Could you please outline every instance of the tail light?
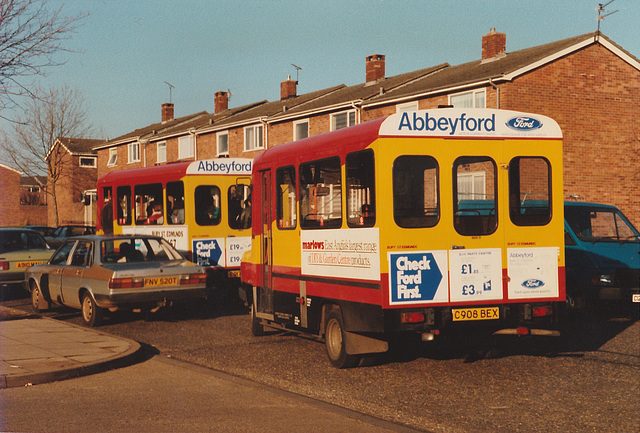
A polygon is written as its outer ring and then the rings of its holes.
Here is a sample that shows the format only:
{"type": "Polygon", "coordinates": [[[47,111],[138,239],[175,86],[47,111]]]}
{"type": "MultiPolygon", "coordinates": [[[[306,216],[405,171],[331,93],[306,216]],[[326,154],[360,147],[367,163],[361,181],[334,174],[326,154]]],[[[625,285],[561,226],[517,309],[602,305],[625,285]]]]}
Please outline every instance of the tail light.
{"type": "Polygon", "coordinates": [[[544,306],[534,306],[532,309],[532,316],[535,317],[543,317],[552,316],[553,314],[553,307],[548,305],[544,306]]]}
{"type": "Polygon", "coordinates": [[[0,270],[7,271],[5,270],[9,270],[9,262],[7,261],[0,261],[0,270]]]}
{"type": "Polygon", "coordinates": [[[180,279],[180,285],[188,285],[201,284],[205,284],[207,279],[207,274],[205,273],[201,273],[197,274],[183,275],[180,279]]]}
{"type": "Polygon", "coordinates": [[[419,312],[409,312],[405,313],[401,313],[401,322],[404,323],[421,323],[425,321],[425,316],[423,313],[419,312]]]}
{"type": "Polygon", "coordinates": [[[144,287],[144,280],[141,278],[116,278],[114,279],[110,279],[109,284],[109,288],[112,289],[139,288],[144,287]]]}

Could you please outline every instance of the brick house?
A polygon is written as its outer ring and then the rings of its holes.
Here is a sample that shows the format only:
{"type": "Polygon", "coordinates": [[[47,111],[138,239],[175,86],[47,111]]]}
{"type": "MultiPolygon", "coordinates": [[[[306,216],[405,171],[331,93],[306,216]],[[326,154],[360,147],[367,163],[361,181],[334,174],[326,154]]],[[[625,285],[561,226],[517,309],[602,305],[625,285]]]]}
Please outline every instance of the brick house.
{"type": "Polygon", "coordinates": [[[53,164],[55,172],[48,175],[48,187],[50,195],[48,201],[48,221],[50,226],[69,224],[79,224],[88,223],[95,224],[95,207],[85,206],[84,197],[85,191],[95,190],[97,181],[97,153],[93,148],[104,141],[97,139],[71,138],[58,138],[46,156],[46,160],[53,164]],[[56,201],[58,212],[58,221],[56,222],[55,213],[56,201]],[[55,187],[53,180],[54,176],[56,178],[55,187]],[[55,188],[55,198],[53,195],[55,188]]]}
{"type": "Polygon", "coordinates": [[[273,102],[264,101],[233,109],[228,108],[228,93],[216,92],[214,114],[202,113],[149,126],[97,147],[99,174],[140,165],[147,166],[182,159],[199,159],[219,157],[252,157],[264,149],[293,140],[364,122],[400,111],[433,108],[443,105],[496,108],[532,112],[549,116],[559,122],[564,134],[565,194],[579,196],[585,200],[616,204],[640,227],[640,198],[636,191],[640,178],[640,122],[637,115],[640,108],[640,61],[600,33],[595,32],[513,52],[506,51],[506,35],[492,30],[482,38],[479,60],[453,66],[447,63],[391,77],[385,75],[385,55],[375,54],[365,58],[365,83],[353,86],[342,85],[297,96],[297,83],[289,78],[281,83],[281,100],[273,102]],[[125,163],[118,162],[138,145],[139,161],[125,163]]]}
{"type": "Polygon", "coordinates": [[[20,171],[0,163],[0,190],[2,193],[0,196],[0,226],[46,225],[47,225],[47,207],[46,194],[43,186],[46,185],[46,177],[40,175],[35,179],[24,175],[20,171]]]}

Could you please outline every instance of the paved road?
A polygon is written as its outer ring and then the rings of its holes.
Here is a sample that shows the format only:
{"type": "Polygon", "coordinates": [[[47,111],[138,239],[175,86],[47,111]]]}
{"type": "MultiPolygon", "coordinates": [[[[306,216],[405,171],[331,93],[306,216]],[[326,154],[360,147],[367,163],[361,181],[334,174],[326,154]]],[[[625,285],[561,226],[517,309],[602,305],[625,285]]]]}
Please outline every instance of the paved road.
{"type": "MultiPolygon", "coordinates": [[[[147,343],[164,355],[268,385],[426,431],[463,432],[553,432],[640,432],[640,327],[636,310],[595,310],[567,321],[561,338],[518,339],[498,337],[477,341],[452,341],[436,344],[401,347],[363,367],[347,370],[336,370],[329,365],[321,343],[291,334],[273,333],[261,338],[251,337],[247,314],[219,314],[204,309],[167,311],[148,321],[132,315],[116,316],[99,330],[147,343]]],[[[49,313],[63,320],[79,323],[78,313],[62,310],[49,313]]]]}

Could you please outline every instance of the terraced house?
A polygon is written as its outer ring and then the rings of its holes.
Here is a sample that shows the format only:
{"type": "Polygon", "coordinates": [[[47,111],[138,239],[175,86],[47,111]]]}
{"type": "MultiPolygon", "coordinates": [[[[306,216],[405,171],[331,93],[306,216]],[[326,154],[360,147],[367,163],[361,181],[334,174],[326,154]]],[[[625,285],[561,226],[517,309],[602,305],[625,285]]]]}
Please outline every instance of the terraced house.
{"type": "Polygon", "coordinates": [[[217,92],[214,96],[214,113],[202,112],[174,119],[172,104],[162,104],[162,122],[141,128],[96,146],[98,177],[111,171],[183,160],[230,157],[253,157],[266,148],[360,123],[398,112],[442,106],[497,108],[543,114],[557,120],[564,133],[564,152],[565,194],[593,201],[616,204],[640,227],[640,197],[637,193],[640,175],[640,61],[601,33],[595,32],[512,52],[507,51],[507,36],[493,29],[480,40],[478,60],[453,66],[446,63],[390,77],[385,75],[386,55],[375,54],[365,58],[365,82],[353,86],[339,85],[301,95],[297,95],[297,82],[288,78],[280,84],[281,98],[277,102],[262,101],[236,108],[228,108],[228,92],[217,92]]]}

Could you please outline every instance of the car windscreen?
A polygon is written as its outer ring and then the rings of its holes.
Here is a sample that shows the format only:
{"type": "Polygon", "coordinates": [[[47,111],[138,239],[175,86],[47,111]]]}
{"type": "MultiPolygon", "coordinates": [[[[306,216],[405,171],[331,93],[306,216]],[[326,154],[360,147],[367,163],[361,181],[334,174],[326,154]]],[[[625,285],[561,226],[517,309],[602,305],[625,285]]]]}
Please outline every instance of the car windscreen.
{"type": "Polygon", "coordinates": [[[181,260],[182,256],[165,240],[158,238],[148,238],[122,237],[124,238],[102,240],[101,245],[101,261],[104,263],[120,263],[143,262],[163,262],[177,260],[181,260]]]}
{"type": "Polygon", "coordinates": [[[637,230],[627,221],[617,209],[597,208],[577,206],[565,206],[565,219],[573,231],[580,240],[593,242],[600,241],[631,242],[640,242],[637,230]]]}

